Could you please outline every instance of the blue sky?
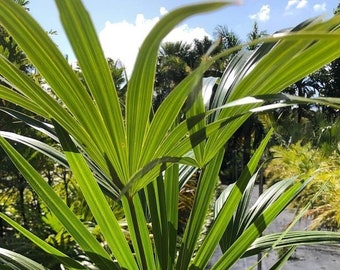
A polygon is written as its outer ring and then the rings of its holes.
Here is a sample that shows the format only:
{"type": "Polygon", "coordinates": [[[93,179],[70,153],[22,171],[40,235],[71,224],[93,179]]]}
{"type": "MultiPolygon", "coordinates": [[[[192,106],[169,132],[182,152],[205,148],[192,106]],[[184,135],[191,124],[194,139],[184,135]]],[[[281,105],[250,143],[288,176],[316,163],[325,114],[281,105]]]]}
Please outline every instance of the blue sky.
{"type": "MultiPolygon", "coordinates": [[[[217,11],[192,17],[181,24],[167,37],[168,41],[182,40],[189,43],[195,38],[202,38],[206,35],[214,39],[214,30],[219,25],[223,25],[235,32],[243,41],[250,31],[255,20],[257,21],[261,30],[266,30],[270,34],[281,29],[294,26],[308,18],[321,15],[331,16],[339,1],[335,0],[259,0],[243,0],[240,5],[227,7],[217,11]]],[[[116,60],[120,59],[130,72],[131,71],[138,48],[148,32],[161,16],[177,7],[197,2],[199,0],[127,0],[123,1],[111,0],[82,0],[91,16],[101,41],[106,56],[116,60]]],[[[42,26],[46,30],[56,30],[58,34],[52,38],[63,53],[69,56],[70,62],[75,60],[71,49],[63,32],[54,0],[30,0],[29,6],[32,15],[42,26]]]]}

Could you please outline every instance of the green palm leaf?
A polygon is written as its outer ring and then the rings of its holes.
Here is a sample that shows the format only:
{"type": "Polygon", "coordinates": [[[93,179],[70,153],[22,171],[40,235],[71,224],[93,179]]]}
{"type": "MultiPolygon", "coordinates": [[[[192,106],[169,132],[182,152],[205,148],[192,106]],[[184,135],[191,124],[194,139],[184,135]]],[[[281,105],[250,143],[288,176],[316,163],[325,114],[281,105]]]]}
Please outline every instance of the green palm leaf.
{"type": "Polygon", "coordinates": [[[245,253],[250,243],[252,243],[256,238],[260,236],[265,229],[272,221],[302,190],[306,183],[297,182],[291,187],[279,198],[268,207],[242,234],[230,247],[223,255],[213,267],[212,269],[229,269],[236,261],[239,258],[245,253]]]}
{"type": "MultiPolygon", "coordinates": [[[[278,93],[296,81],[302,78],[333,60],[337,58],[340,52],[337,45],[338,27],[340,20],[340,16],[336,16],[329,20],[324,22],[317,20],[304,24],[300,27],[299,32],[287,32],[281,33],[276,36],[263,39],[264,43],[252,53],[241,53],[240,57],[236,57],[227,68],[221,80],[222,83],[217,91],[225,94],[215,96],[216,101],[211,104],[221,104],[249,96],[253,96],[265,94],[274,94],[278,93]]],[[[227,125],[224,131],[219,133],[208,140],[205,149],[206,161],[211,159],[223,145],[222,142],[227,141],[231,136],[227,134],[229,129],[227,125]]],[[[224,117],[234,115],[254,108],[254,104],[247,107],[224,108],[217,117],[224,117]]],[[[229,52],[224,52],[223,55],[229,52]]]]}
{"type": "MultiPolygon", "coordinates": [[[[232,217],[234,212],[237,208],[242,197],[242,195],[248,184],[249,179],[255,171],[258,163],[267,144],[270,138],[273,131],[270,131],[267,135],[256,152],[253,156],[249,163],[242,173],[239,180],[233,187],[225,201],[221,204],[223,205],[219,211],[217,216],[211,229],[207,235],[191,266],[193,270],[196,266],[200,269],[205,267],[208,262],[210,257],[213,253],[222,237],[227,226],[232,217]]],[[[244,243],[245,247],[248,244],[244,243]]]]}
{"type": "MultiPolygon", "coordinates": [[[[10,225],[17,230],[34,243],[47,253],[51,255],[56,257],[60,262],[69,267],[73,269],[87,269],[79,263],[69,257],[50,245],[46,242],[36,236],[29,231],[24,228],[14,221],[12,220],[2,213],[0,213],[0,217],[4,220],[10,225]]],[[[26,259],[26,258],[22,259],[22,256],[20,259],[20,255],[16,255],[13,257],[18,256],[16,261],[22,265],[25,264],[26,259]]],[[[43,269],[41,265],[37,267],[37,264],[32,261],[32,267],[34,266],[35,268],[29,268],[28,264],[26,265],[25,265],[26,269],[40,269],[40,267],[43,269]]],[[[2,250],[1,247],[0,250],[2,250]]]]}
{"type": "Polygon", "coordinates": [[[49,209],[55,214],[68,231],[75,239],[80,246],[94,262],[104,267],[115,267],[111,260],[110,256],[108,254],[87,229],[66,205],[63,200],[59,197],[42,177],[5,139],[0,136],[0,144],[15,165],[35,191],[46,204],[49,209]]]}
{"type": "MultiPolygon", "coordinates": [[[[304,245],[325,244],[323,243],[331,244],[335,244],[339,243],[340,237],[340,232],[335,232],[331,234],[326,231],[289,231],[275,246],[276,249],[287,247],[294,245],[295,246],[300,245],[304,245]]],[[[272,248],[277,241],[278,237],[281,237],[281,233],[273,233],[266,235],[262,236],[254,241],[254,242],[249,248],[244,255],[245,257],[254,255],[259,253],[259,252],[268,250],[272,248]]]]}
{"type": "Polygon", "coordinates": [[[1,248],[0,249],[0,261],[1,263],[5,263],[5,265],[3,266],[5,270],[7,269],[14,270],[45,270],[45,269],[42,265],[35,262],[17,253],[1,248]]]}
{"type": "MultiPolygon", "coordinates": [[[[96,132],[99,141],[98,142],[103,148],[105,153],[120,177],[120,179],[126,179],[127,175],[126,166],[127,168],[126,143],[126,139],[121,110],[118,97],[112,77],[98,38],[95,29],[87,12],[79,0],[74,1],[56,1],[60,14],[62,23],[77,58],[91,96],[94,101],[90,107],[86,107],[94,117],[94,121],[100,123],[100,126],[96,125],[91,126],[90,128],[99,128],[100,132],[96,132]],[[84,46],[84,44],[91,44],[91,46],[84,46]]],[[[85,94],[80,101],[84,100],[84,106],[88,103],[87,99],[89,95],[85,94]]],[[[75,108],[80,106],[79,101],[75,108]]],[[[92,131],[88,130],[89,134],[92,131]]]]}
{"type": "Polygon", "coordinates": [[[134,154],[141,151],[146,140],[146,136],[149,126],[149,117],[151,112],[153,89],[158,50],[161,42],[166,35],[180,22],[184,19],[192,15],[217,9],[233,2],[224,1],[218,2],[202,3],[181,8],[168,14],[154,27],[141,46],[131,78],[129,82],[128,88],[126,109],[127,111],[127,131],[129,150],[129,157],[130,171],[134,171],[138,166],[140,157],[134,154]]]}
{"type": "Polygon", "coordinates": [[[135,262],[125,238],[124,234],[121,232],[121,228],[111,209],[103,193],[102,192],[85,160],[66,132],[57,124],[56,125],[58,137],[60,138],[62,146],[73,173],[91,210],[114,256],[120,263],[121,267],[129,269],[137,269],[135,262]],[[112,231],[116,232],[113,235],[112,231]]]}

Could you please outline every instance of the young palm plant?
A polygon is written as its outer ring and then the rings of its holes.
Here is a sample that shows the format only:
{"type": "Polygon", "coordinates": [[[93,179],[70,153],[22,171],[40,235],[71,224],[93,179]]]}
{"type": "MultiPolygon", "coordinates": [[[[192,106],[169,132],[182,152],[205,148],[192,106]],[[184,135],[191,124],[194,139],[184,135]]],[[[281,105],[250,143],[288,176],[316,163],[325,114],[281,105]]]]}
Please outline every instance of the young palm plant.
{"type": "MultiPolygon", "coordinates": [[[[40,122],[31,117],[2,108],[7,112],[54,139],[61,146],[62,151],[34,140],[6,132],[0,132],[0,144],[27,181],[88,257],[91,267],[69,257],[37,237],[2,213],[0,217],[69,269],[204,269],[219,243],[224,255],[214,264],[213,269],[229,269],[239,258],[274,248],[302,244],[340,241],[340,234],[313,232],[286,233],[260,237],[262,233],[271,222],[301,191],[308,181],[296,181],[289,179],[274,187],[248,212],[246,206],[254,180],[260,159],[271,134],[267,135],[236,183],[223,192],[217,202],[215,219],[203,241],[196,246],[214,194],[226,142],[252,113],[272,108],[263,105],[265,99],[340,56],[338,44],[340,18],[335,17],[327,21],[311,20],[301,25],[290,33],[281,33],[262,40],[263,44],[254,52],[240,52],[229,65],[221,79],[210,107],[204,104],[202,92],[208,92],[217,79],[211,78],[202,85],[202,76],[214,61],[242,47],[231,49],[213,57],[205,56],[203,63],[180,83],[153,112],[152,101],[158,51],[161,41],[179,22],[191,15],[211,11],[233,3],[228,1],[215,1],[182,7],[164,16],[148,35],[140,49],[128,86],[123,115],[111,74],[89,16],[80,1],[56,0],[63,26],[77,58],[87,87],[80,80],[45,32],[24,10],[10,0],[0,0],[0,22],[16,41],[52,89],[54,98],[4,58],[0,56],[0,73],[7,84],[0,86],[0,98],[19,105],[47,121],[40,122]],[[106,242],[100,244],[77,217],[56,194],[37,171],[9,144],[5,138],[28,145],[70,168],[106,242]],[[178,209],[178,195],[181,187],[195,170],[199,175],[193,206],[181,240],[177,243],[178,209]],[[131,239],[130,246],[104,195],[121,201],[131,239]]],[[[0,261],[5,262],[10,269],[45,269],[38,264],[12,251],[0,249],[0,261]]],[[[289,96],[273,96],[277,100],[285,99],[289,105],[289,96]]],[[[335,100],[319,99],[323,104],[333,104],[335,100]]]]}

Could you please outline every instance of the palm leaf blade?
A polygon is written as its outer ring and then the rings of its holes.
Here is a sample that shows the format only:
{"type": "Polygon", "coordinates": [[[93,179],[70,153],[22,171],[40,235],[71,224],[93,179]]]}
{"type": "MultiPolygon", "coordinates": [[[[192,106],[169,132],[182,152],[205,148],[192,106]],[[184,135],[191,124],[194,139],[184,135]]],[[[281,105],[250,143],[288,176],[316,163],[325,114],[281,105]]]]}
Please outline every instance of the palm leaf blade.
{"type": "Polygon", "coordinates": [[[204,268],[208,262],[210,257],[216,249],[218,243],[222,237],[227,225],[232,217],[232,216],[238,205],[244,191],[248,184],[249,179],[255,171],[259,161],[266,146],[272,134],[273,130],[271,130],[264,139],[259,147],[254,154],[252,158],[249,162],[246,168],[242,173],[239,180],[233,187],[230,193],[219,212],[210,231],[208,233],[199,251],[192,264],[193,269],[196,267],[200,268],[204,268]]]}
{"type": "MultiPolygon", "coordinates": [[[[81,70],[84,75],[86,83],[98,109],[101,117],[104,123],[100,133],[107,134],[102,139],[101,144],[106,146],[106,154],[112,159],[115,168],[122,166],[121,171],[126,165],[125,132],[120,105],[112,76],[110,72],[93,25],[88,14],[80,1],[68,1],[58,0],[56,2],[60,12],[62,23],[77,57],[81,70]]],[[[122,176],[126,176],[126,171],[122,176]]]]}
{"type": "Polygon", "coordinates": [[[0,213],[0,217],[17,230],[34,243],[41,248],[47,253],[51,255],[56,257],[59,261],[69,267],[76,269],[86,269],[86,268],[77,262],[61,252],[36,236],[29,231],[24,228],[17,223],[12,220],[2,213],[0,213]]]}
{"type": "Polygon", "coordinates": [[[194,14],[211,11],[233,2],[222,1],[220,2],[214,2],[198,4],[180,8],[168,14],[155,26],[145,40],[138,55],[133,73],[132,73],[128,88],[126,111],[127,115],[126,121],[129,151],[129,163],[131,167],[130,171],[133,172],[138,166],[140,157],[133,153],[140,153],[142,149],[146,134],[150,124],[149,119],[152,103],[153,87],[156,68],[157,55],[159,46],[162,40],[172,29],[176,25],[184,19],[194,14]]]}
{"type": "Polygon", "coordinates": [[[58,134],[67,159],[79,185],[94,216],[110,248],[122,267],[126,267],[128,269],[136,269],[136,264],[129,247],[119,225],[106,200],[101,190],[85,160],[79,152],[69,136],[61,127],[56,124],[57,134],[58,134]],[[112,235],[112,230],[116,232],[112,235]]]}
{"type": "Polygon", "coordinates": [[[45,268],[41,265],[17,253],[1,248],[0,249],[0,261],[2,261],[6,263],[5,269],[24,270],[45,270],[45,268]]]}
{"type": "Polygon", "coordinates": [[[35,171],[27,161],[0,136],[0,144],[25,178],[31,186],[39,195],[53,213],[54,213],[69,232],[76,240],[80,246],[89,256],[92,260],[98,263],[98,265],[109,266],[115,266],[111,263],[107,263],[112,261],[106,252],[97,241],[71,211],[40,175],[37,171],[35,171]]]}

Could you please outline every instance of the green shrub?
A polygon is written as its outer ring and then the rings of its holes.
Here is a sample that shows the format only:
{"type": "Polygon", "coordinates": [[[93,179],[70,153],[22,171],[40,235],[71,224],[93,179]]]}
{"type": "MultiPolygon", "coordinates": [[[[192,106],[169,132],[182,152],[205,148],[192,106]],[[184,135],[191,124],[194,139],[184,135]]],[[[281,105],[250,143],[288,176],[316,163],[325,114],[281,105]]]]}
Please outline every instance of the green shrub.
{"type": "Polygon", "coordinates": [[[307,211],[306,215],[312,217],[313,221],[310,227],[313,229],[327,228],[326,229],[336,230],[340,228],[339,217],[340,210],[339,205],[340,196],[339,198],[340,186],[338,180],[340,176],[340,158],[337,150],[331,154],[325,154],[322,150],[312,147],[310,143],[303,145],[299,142],[288,146],[274,146],[270,149],[273,157],[266,167],[264,174],[266,183],[269,187],[281,179],[298,175],[303,178],[313,177],[313,180],[308,184],[306,188],[293,202],[291,206],[297,209],[301,209],[311,203],[311,209],[307,211]]]}

